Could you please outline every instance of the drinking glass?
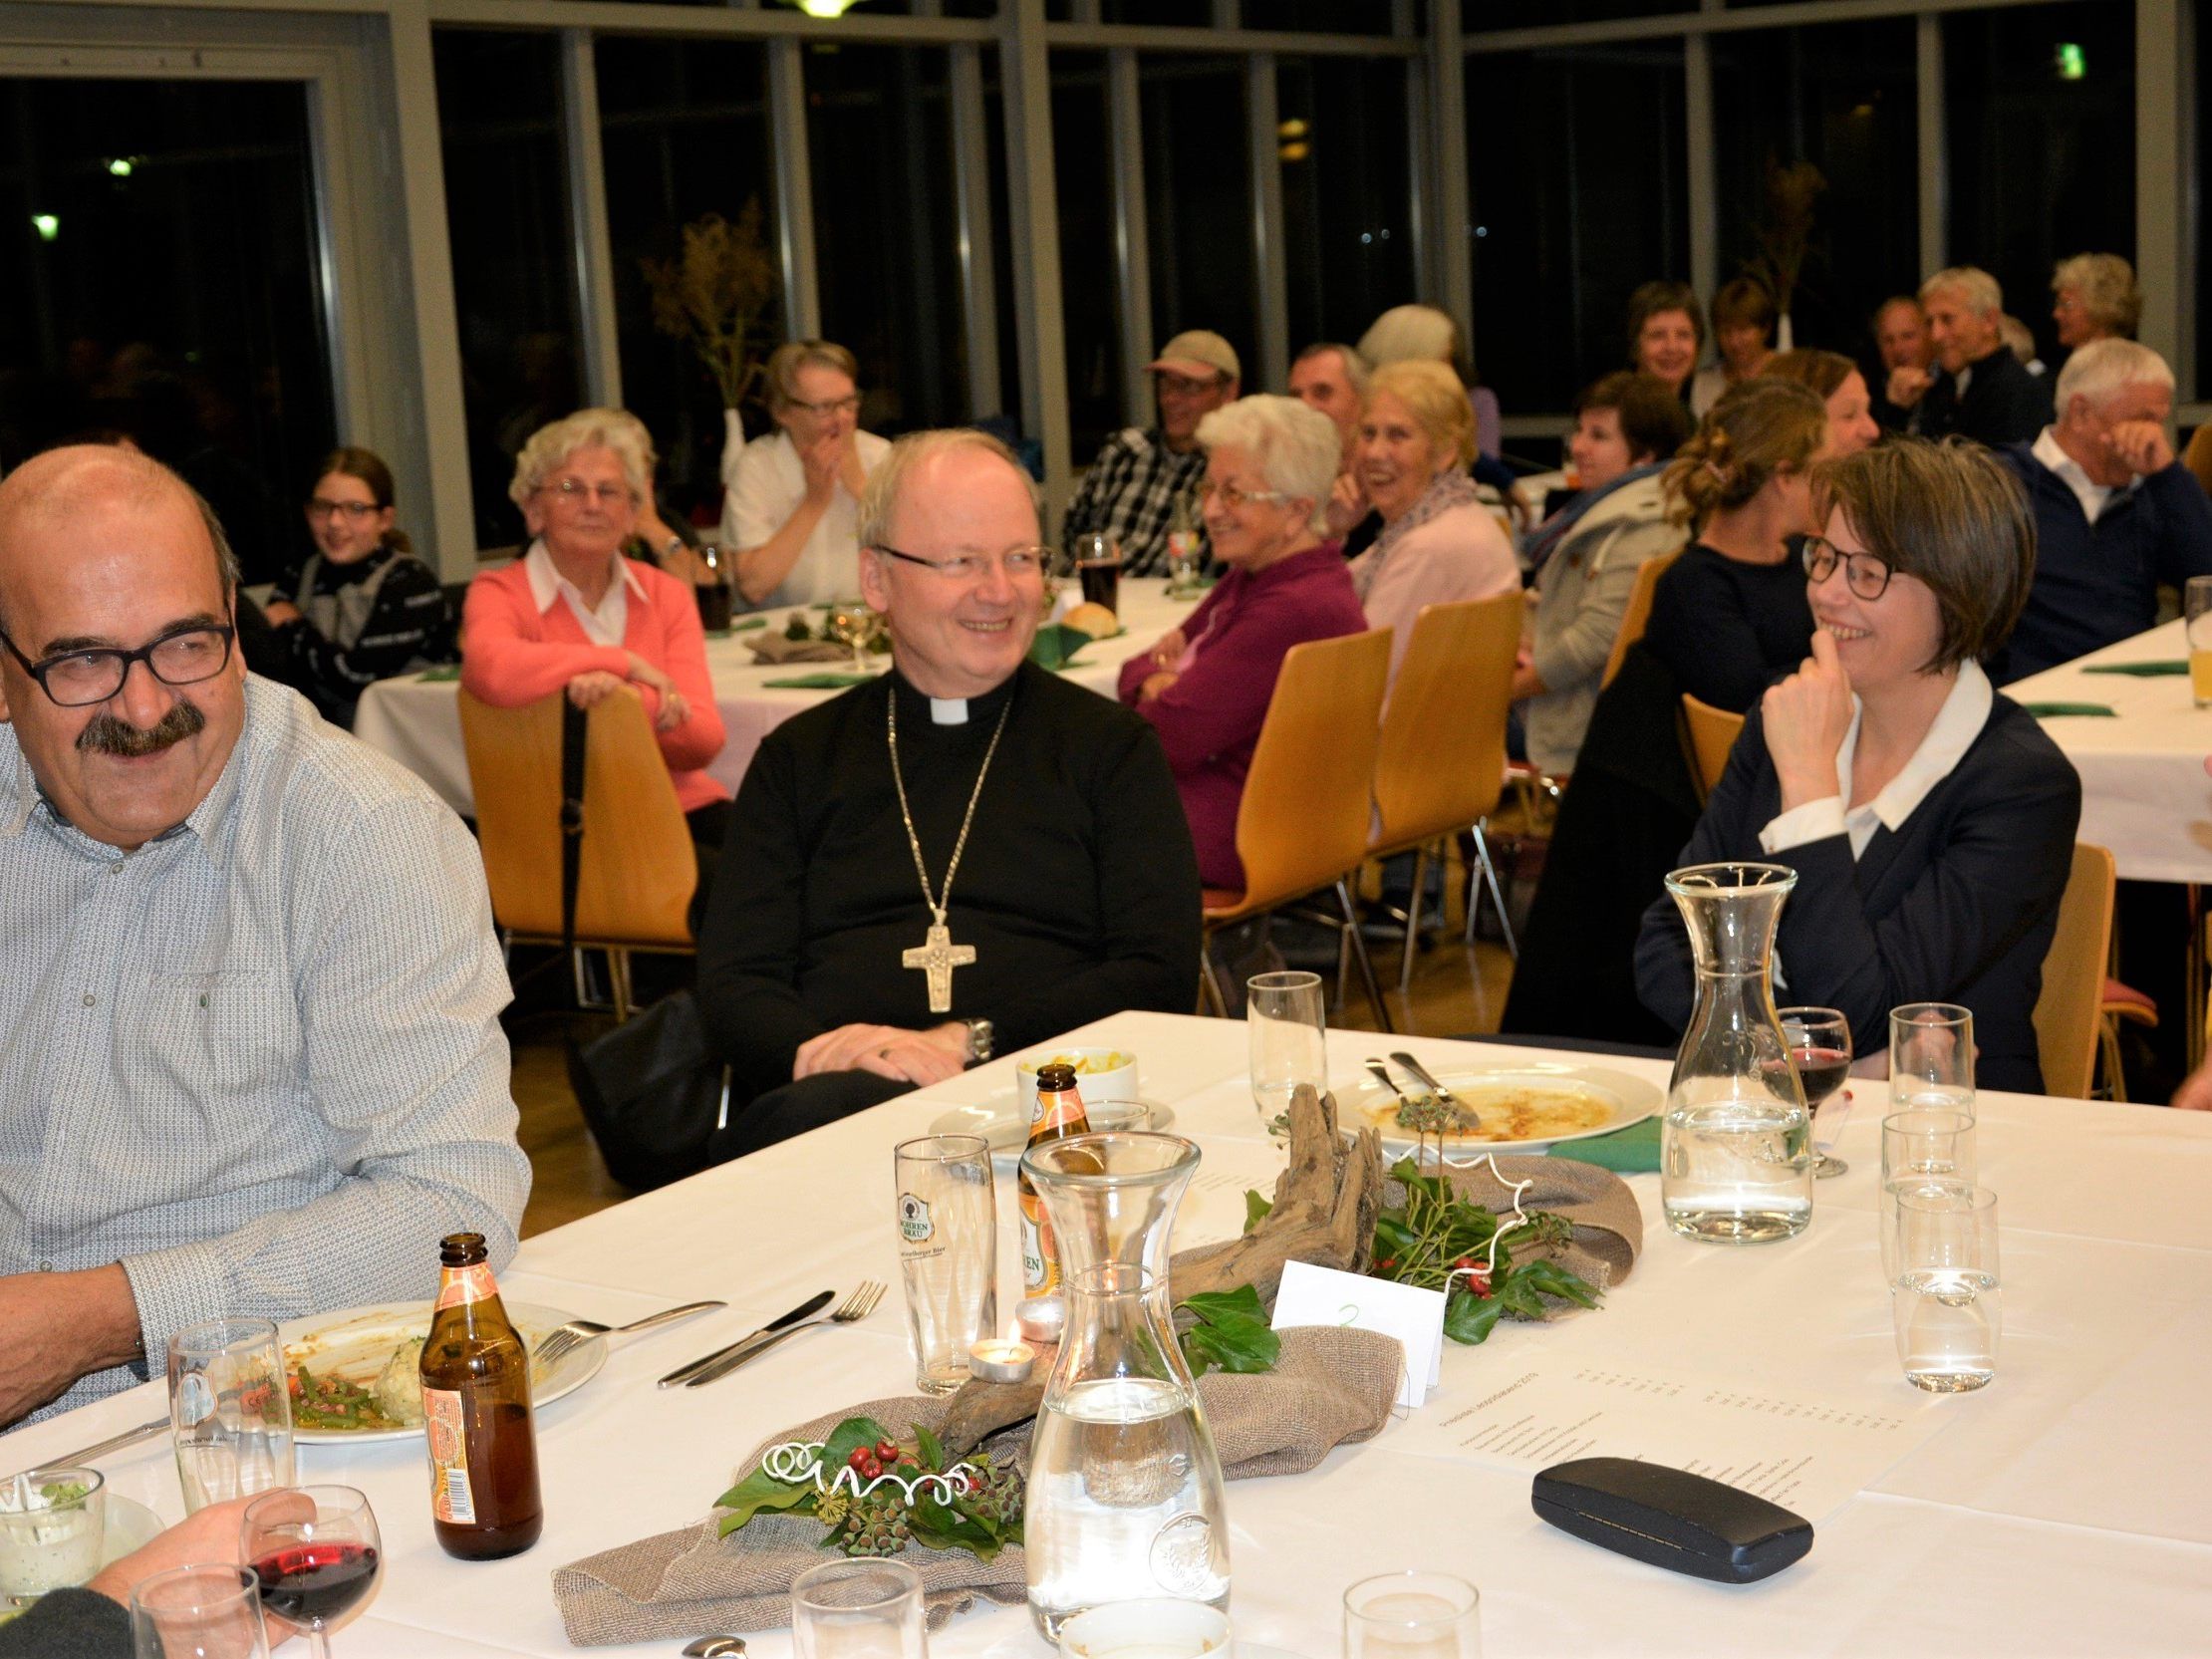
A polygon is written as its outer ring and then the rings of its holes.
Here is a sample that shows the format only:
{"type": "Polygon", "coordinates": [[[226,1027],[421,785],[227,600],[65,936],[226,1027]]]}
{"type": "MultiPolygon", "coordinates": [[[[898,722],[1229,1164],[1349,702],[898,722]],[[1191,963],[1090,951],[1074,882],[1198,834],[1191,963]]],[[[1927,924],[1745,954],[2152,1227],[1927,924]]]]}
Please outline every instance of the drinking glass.
{"type": "Polygon", "coordinates": [[[1778,1009],[1794,1067],[1797,1073],[1813,1123],[1816,1179],[1846,1174],[1848,1165],[1827,1150],[1847,1119],[1850,1105],[1846,1087],[1853,1051],[1848,1018],[1833,1008],[1802,1006],[1778,1009]],[[1821,1117],[1822,1109],[1839,1099],[1842,1104],[1821,1117]]]}
{"type": "Polygon", "coordinates": [[[130,1613],[136,1659],[267,1659],[269,1648],[252,1570],[234,1565],[183,1565],[143,1579],[133,1592],[130,1613]]]}
{"type": "Polygon", "coordinates": [[[1878,1220],[1884,1281],[1893,1283],[1898,1269],[1895,1224],[1899,1195],[1912,1190],[1937,1190],[1975,1183],[1977,1175],[1977,1140],[1975,1120],[1961,1112],[1923,1109],[1889,1114],[1881,1127],[1881,1185],[1878,1197],[1878,1220]]]}
{"type": "Polygon", "coordinates": [[[2001,1328],[2001,1285],[1996,1195],[1989,1189],[1965,1183],[1947,1183],[1899,1193],[1895,1226],[1898,1263],[1890,1292],[1898,1354],[1907,1380],[1924,1391],[1944,1393],[1966,1392],[1984,1387],[1993,1379],[2001,1328]]]}
{"type": "Polygon", "coordinates": [[[2186,582],[2184,594],[2185,633],[2193,697],[2196,707],[2212,706],[2212,576],[2191,576],[2186,582]]]}
{"type": "Polygon", "coordinates": [[[1891,1011],[1889,1090],[1891,1111],[1924,1108],[1962,1111],[1971,1118],[1975,1113],[1974,1043],[1971,1011],[1961,1005],[1933,1002],[1904,1003],[1891,1011]]]}
{"type": "Polygon", "coordinates": [[[105,1495],[103,1474],[90,1468],[54,1467],[20,1473],[0,1491],[0,1609],[26,1607],[49,1590],[84,1585],[100,1568],[105,1538],[105,1495]]]}
{"type": "Polygon", "coordinates": [[[1117,539],[1105,532],[1076,534],[1071,547],[1083,602],[1100,604],[1118,614],[1118,584],[1123,564],[1123,553],[1117,539]]]}
{"type": "Polygon", "coordinates": [[[1481,1659],[1479,1592],[1473,1584],[1449,1574],[1411,1570],[1374,1576],[1355,1582],[1343,1594],[1343,1659],[1481,1659]]]}
{"type": "Polygon", "coordinates": [[[1204,1601],[1147,1598],[1095,1606],[1064,1621],[1057,1644],[1061,1659],[1206,1659],[1231,1652],[1231,1625],[1226,1612],[1204,1601]]]}
{"type": "Polygon", "coordinates": [[[919,1574],[912,1566],[894,1560],[861,1558],[829,1562],[808,1569],[793,1579],[790,1588],[794,1652],[798,1659],[927,1659],[924,1598],[919,1574]]]}
{"type": "Polygon", "coordinates": [[[261,1318],[228,1317],[186,1327],[171,1335],[167,1352],[167,1388],[174,1444],[185,1510],[190,1514],[209,1504],[293,1484],[295,1467],[292,1424],[286,1372],[274,1324],[261,1318]]]}
{"type": "Polygon", "coordinates": [[[1325,1006],[1319,974],[1310,971],[1292,970],[1257,974],[1246,982],[1246,1001],[1251,1089],[1262,1125],[1275,1136],[1287,1133],[1286,1113],[1293,1091],[1300,1085],[1326,1090],[1325,1006]]]}
{"type": "Polygon", "coordinates": [[[378,1523],[368,1498],[358,1490],[342,1486],[314,1486],[268,1493],[248,1506],[241,1524],[241,1549],[255,1576],[262,1607],[309,1633],[315,1659],[329,1659],[328,1632],[365,1601],[381,1576],[383,1563],[378,1523]]]}
{"type": "Polygon", "coordinates": [[[978,1338],[995,1332],[996,1216],[993,1174],[987,1142],[979,1136],[955,1134],[910,1139],[895,1147],[895,1207],[908,1312],[916,1356],[918,1386],[929,1395],[950,1395],[968,1379],[968,1350],[978,1338]]]}

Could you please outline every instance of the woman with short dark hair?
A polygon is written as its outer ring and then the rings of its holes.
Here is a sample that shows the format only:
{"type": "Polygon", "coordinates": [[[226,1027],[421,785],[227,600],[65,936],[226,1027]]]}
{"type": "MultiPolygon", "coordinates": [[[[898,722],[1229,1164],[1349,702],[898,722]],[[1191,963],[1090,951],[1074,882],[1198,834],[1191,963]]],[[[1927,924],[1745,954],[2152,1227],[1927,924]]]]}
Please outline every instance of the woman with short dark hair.
{"type": "Polygon", "coordinates": [[[1755,277],[1741,276],[1721,286],[1711,305],[1711,325],[1720,360],[1697,373],[1690,392],[1691,415],[1701,419],[1728,390],[1764,373],[1773,354],[1771,344],[1779,315],[1772,291],[1755,277]]]}
{"type": "MultiPolygon", "coordinates": [[[[1979,445],[1902,439],[1817,468],[1812,488],[1821,532],[1806,539],[1802,560],[1816,628],[1810,658],[1767,691],[1748,720],[1680,862],[1771,861],[1794,867],[1799,878],[1783,912],[1777,948],[1794,1001],[1837,1007],[1849,1018],[1858,1053],[1882,1053],[1892,1006],[1921,999],[1964,1003],[1976,1012],[1977,1078],[1994,1089],[2042,1091],[2033,1014],[2079,824],[2080,785],[2073,766],[2028,712],[1993,690],[1978,661],[2002,645],[2025,604],[2035,564],[2035,528],[2019,484],[1979,445]]],[[[1660,896],[1646,913],[1637,950],[1638,990],[1646,1006],[1679,1029],[1689,1016],[1693,986],[1688,941],[1672,902],[1660,896]]]]}
{"type": "Polygon", "coordinates": [[[1689,388],[1705,338],[1704,314],[1694,290],[1686,283],[1657,281],[1641,284],[1630,296],[1627,323],[1628,367],[1662,380],[1674,395],[1687,401],[1689,388]]]}

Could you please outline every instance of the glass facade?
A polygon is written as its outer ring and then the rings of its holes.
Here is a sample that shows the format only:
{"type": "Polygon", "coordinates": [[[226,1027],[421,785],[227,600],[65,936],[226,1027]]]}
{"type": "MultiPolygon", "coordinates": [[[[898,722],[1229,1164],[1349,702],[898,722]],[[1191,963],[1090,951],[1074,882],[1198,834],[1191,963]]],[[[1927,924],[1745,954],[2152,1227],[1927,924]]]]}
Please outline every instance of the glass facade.
{"type": "MultiPolygon", "coordinates": [[[[1257,279],[1244,65],[1242,59],[1180,54],[1147,56],[1140,63],[1140,87],[1152,317],[1155,348],[1182,330],[1205,329],[1222,334],[1248,364],[1259,350],[1257,279]]],[[[1150,421],[1150,411],[1129,418],[1150,421]]]]}
{"type": "Polygon", "coordinates": [[[1317,340],[1355,341],[1381,311],[1417,297],[1407,105],[1407,66],[1401,60],[1321,58],[1279,61],[1277,70],[1278,159],[1281,172],[1287,280],[1288,339],[1292,353],[1317,340]]]}

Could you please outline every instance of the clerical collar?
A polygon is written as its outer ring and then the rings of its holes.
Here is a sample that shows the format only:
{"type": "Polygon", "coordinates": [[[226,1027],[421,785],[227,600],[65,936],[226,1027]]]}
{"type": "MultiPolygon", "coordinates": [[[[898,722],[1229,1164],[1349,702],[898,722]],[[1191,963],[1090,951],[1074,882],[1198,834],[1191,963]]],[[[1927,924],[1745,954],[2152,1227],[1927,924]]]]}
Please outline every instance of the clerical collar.
{"type": "Polygon", "coordinates": [[[971,698],[947,698],[934,696],[922,691],[901,673],[895,670],[891,677],[898,694],[905,697],[918,714],[925,706],[930,723],[943,727],[965,726],[974,721],[993,721],[1010,692],[1016,676],[1009,676],[1007,680],[971,698]]]}

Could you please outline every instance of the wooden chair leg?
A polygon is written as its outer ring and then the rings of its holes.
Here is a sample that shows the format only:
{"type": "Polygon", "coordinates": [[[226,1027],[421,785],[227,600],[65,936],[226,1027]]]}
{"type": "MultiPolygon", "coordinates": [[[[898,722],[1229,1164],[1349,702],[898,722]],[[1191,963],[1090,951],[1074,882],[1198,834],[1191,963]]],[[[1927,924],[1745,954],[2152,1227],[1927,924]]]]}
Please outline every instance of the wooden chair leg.
{"type": "Polygon", "coordinates": [[[1361,974],[1365,989],[1383,1032],[1394,1033],[1395,1028],[1365,942],[1358,930],[1358,919],[1347,878],[1340,878],[1334,886],[1347,928],[1352,951],[1361,974]]]}

